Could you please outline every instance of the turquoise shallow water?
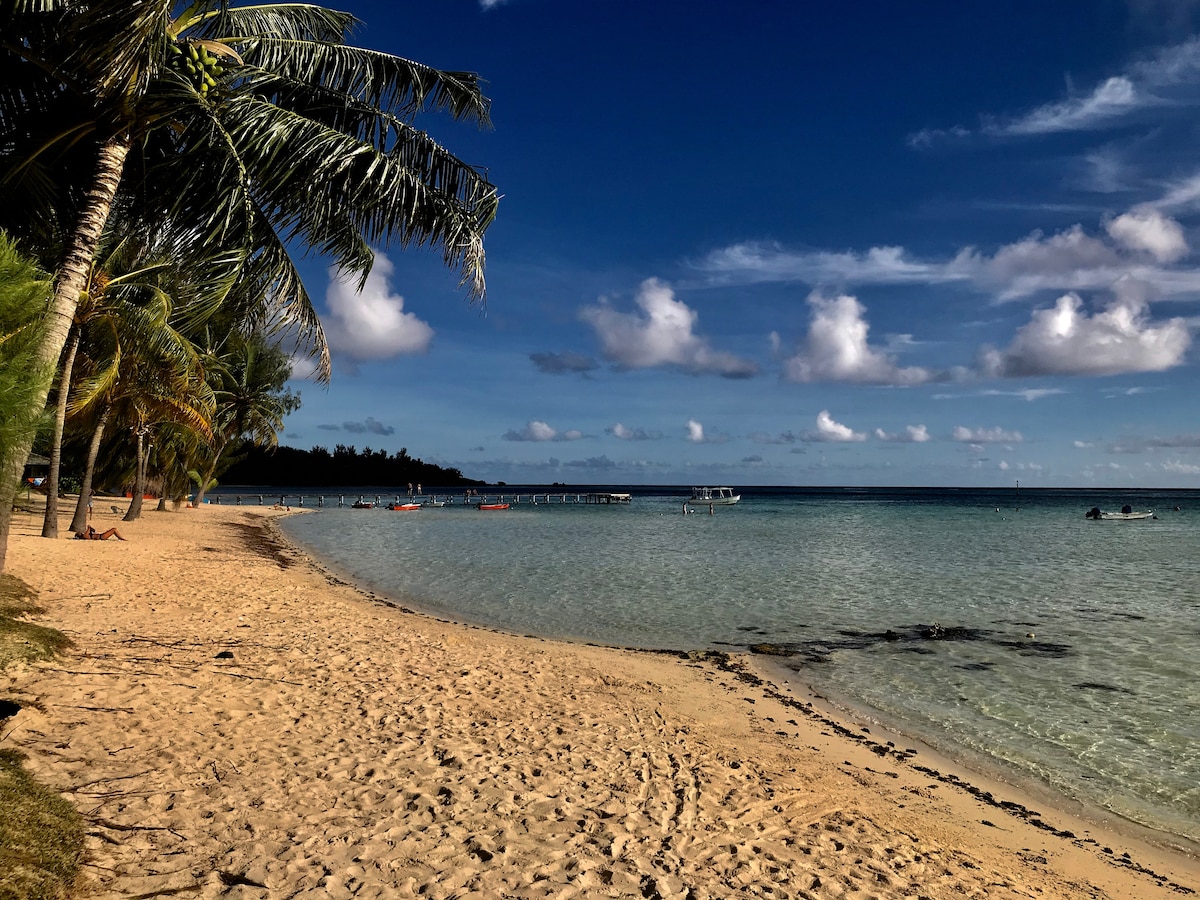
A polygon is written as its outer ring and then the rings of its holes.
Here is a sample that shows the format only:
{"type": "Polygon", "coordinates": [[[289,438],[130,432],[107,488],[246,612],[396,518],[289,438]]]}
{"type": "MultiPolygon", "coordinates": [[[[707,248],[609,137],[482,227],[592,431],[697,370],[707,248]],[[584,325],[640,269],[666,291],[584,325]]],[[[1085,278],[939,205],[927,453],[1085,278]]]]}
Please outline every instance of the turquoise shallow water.
{"type": "Polygon", "coordinates": [[[1200,841],[1200,684],[1194,674],[1200,646],[1200,496],[1189,492],[1125,493],[1042,491],[748,489],[739,506],[684,516],[678,490],[634,488],[630,505],[528,504],[529,489],[508,512],[482,512],[461,504],[411,513],[330,508],[284,522],[290,536],[365,586],[429,611],[518,633],[646,648],[768,650],[803,681],[866,710],[951,754],[967,756],[1160,831],[1200,841]],[[1090,522],[1082,514],[1093,505],[1115,510],[1125,503],[1157,510],[1158,519],[1139,522],[1090,522]]]}

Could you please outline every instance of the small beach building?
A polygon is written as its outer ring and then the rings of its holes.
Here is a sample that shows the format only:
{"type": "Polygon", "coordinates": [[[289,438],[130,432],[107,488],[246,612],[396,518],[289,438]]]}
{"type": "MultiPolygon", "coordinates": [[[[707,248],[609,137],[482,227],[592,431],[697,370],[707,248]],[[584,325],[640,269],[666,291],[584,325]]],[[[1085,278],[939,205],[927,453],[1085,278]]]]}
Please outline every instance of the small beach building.
{"type": "Polygon", "coordinates": [[[48,474],[50,463],[49,458],[31,452],[24,467],[22,479],[23,484],[32,484],[39,486],[48,474]]]}

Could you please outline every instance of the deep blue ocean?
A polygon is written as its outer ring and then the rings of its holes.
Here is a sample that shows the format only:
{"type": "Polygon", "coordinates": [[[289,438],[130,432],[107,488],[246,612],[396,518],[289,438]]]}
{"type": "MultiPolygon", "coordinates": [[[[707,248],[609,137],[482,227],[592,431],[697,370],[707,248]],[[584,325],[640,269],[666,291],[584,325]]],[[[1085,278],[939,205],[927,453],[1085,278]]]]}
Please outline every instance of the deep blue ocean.
{"type": "Polygon", "coordinates": [[[1184,491],[879,488],[857,489],[741,488],[741,504],[683,515],[688,488],[617,486],[598,488],[632,492],[629,504],[595,505],[578,502],[591,488],[481,488],[486,497],[512,503],[506,511],[479,511],[457,493],[425,488],[425,495],[452,499],[447,506],[410,512],[337,508],[338,497],[391,500],[396,490],[306,490],[306,508],[324,492],[324,509],[284,520],[285,533],[361,585],[419,609],[516,633],[633,647],[768,652],[789,676],[952,755],[1165,833],[1200,841],[1200,494],[1184,491]],[[1083,516],[1093,506],[1114,511],[1125,505],[1156,511],[1154,520],[1093,522],[1083,516]]]}

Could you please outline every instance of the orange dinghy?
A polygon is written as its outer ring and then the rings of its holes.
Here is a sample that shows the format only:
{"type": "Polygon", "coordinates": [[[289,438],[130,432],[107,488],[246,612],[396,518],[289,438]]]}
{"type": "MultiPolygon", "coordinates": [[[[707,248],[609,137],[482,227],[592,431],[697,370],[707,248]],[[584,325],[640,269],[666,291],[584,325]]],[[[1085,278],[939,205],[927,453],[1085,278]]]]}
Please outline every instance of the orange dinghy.
{"type": "Polygon", "coordinates": [[[480,504],[476,507],[481,510],[505,510],[510,508],[510,504],[504,503],[499,503],[495,504],[480,504]]]}
{"type": "Polygon", "coordinates": [[[394,504],[389,508],[394,511],[406,511],[417,510],[421,508],[421,505],[416,503],[406,503],[404,504],[394,504]]]}

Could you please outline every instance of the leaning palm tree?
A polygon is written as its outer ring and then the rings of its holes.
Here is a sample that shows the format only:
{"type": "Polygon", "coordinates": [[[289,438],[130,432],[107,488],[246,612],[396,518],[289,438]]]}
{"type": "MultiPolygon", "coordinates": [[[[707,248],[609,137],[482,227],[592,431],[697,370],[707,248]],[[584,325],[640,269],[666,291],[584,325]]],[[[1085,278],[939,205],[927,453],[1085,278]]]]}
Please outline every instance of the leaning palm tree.
{"type": "Polygon", "coordinates": [[[131,231],[118,238],[108,235],[90,268],[87,284],[76,307],[75,318],[59,368],[59,384],[55,403],[54,429],[49,450],[50,463],[47,479],[47,500],[41,536],[58,537],[58,494],[63,435],[69,407],[86,408],[92,402],[86,396],[72,400],[73,386],[94,393],[95,377],[73,384],[76,357],[81,347],[95,356],[97,346],[109,356],[102,380],[119,372],[121,338],[157,346],[157,351],[181,353],[186,340],[168,324],[177,305],[185,309],[208,308],[225,296],[240,263],[237,254],[218,254],[198,267],[181,270],[169,255],[131,231]]]}
{"type": "MultiPolygon", "coordinates": [[[[355,17],[311,4],[286,3],[234,8],[225,0],[197,0],[172,19],[173,0],[0,0],[0,210],[0,225],[39,240],[50,222],[68,221],[54,269],[57,275],[40,354],[43,363],[53,365],[64,345],[100,239],[114,203],[123,203],[149,221],[171,220],[190,235],[176,247],[184,259],[207,245],[245,251],[243,278],[256,279],[274,311],[259,310],[273,322],[297,322],[319,331],[319,323],[287,249],[291,246],[313,249],[365,281],[375,245],[438,246],[446,263],[460,271],[473,297],[483,296],[483,234],[494,218],[499,195],[483,173],[457,159],[412,123],[419,112],[434,109],[483,125],[488,123],[488,103],[472,73],[438,71],[403,58],[346,44],[355,17]]],[[[0,571],[3,567],[15,482],[6,476],[0,486],[0,571]]],[[[320,370],[328,376],[328,356],[320,355],[320,370]]]]}
{"type": "Polygon", "coordinates": [[[156,435],[165,426],[184,426],[196,432],[206,441],[211,440],[211,424],[215,406],[212,390],[206,382],[197,356],[183,366],[173,355],[150,352],[126,354],[127,367],[120,380],[113,402],[114,417],[129,433],[136,448],[132,501],[123,519],[131,522],[140,516],[156,435]]]}
{"type": "MultiPolygon", "coordinates": [[[[92,430],[88,457],[71,530],[80,531],[86,524],[86,512],[91,493],[94,469],[102,438],[115,412],[128,403],[128,393],[141,389],[134,374],[149,367],[183,373],[202,367],[194,345],[171,324],[177,298],[189,296],[196,289],[172,266],[119,245],[105,256],[106,265],[101,271],[114,274],[105,278],[103,287],[89,293],[72,335],[79,334],[79,350],[82,364],[66,395],[71,418],[87,420],[92,430]]],[[[181,389],[189,387],[186,378],[177,381],[181,389]]],[[[212,271],[219,271],[219,264],[214,264],[212,271]]]]}
{"type": "Polygon", "coordinates": [[[156,428],[155,452],[153,461],[154,477],[158,487],[158,501],[156,511],[177,510],[187,498],[190,490],[191,462],[198,448],[209,443],[210,437],[188,426],[167,421],[156,428]]]}

